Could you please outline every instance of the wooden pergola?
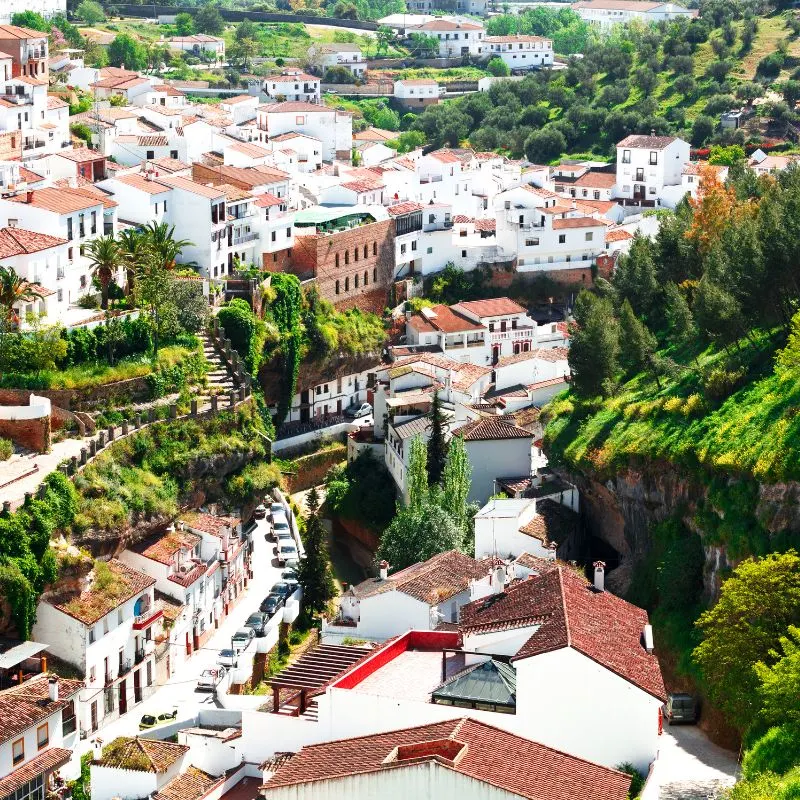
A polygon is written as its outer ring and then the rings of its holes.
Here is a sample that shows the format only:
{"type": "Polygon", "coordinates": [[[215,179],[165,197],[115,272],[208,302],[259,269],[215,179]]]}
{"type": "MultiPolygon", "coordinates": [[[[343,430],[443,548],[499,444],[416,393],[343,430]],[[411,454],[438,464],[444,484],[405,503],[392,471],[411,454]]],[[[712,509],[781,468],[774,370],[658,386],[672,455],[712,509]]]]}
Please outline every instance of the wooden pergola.
{"type": "Polygon", "coordinates": [[[300,698],[299,714],[303,714],[307,707],[307,700],[309,693],[313,694],[365,656],[372,652],[369,648],[322,644],[306,653],[275,676],[270,681],[273,693],[273,712],[278,713],[280,706],[280,689],[298,690],[300,698]]]}

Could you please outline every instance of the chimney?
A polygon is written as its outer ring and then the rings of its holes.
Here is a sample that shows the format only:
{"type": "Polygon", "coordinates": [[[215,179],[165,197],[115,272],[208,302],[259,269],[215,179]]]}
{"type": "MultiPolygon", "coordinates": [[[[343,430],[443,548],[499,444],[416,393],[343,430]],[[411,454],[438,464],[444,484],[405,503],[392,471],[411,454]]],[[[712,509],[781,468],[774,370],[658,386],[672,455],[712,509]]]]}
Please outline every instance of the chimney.
{"type": "Polygon", "coordinates": [[[33,201],[34,195],[34,191],[29,189],[26,193],[26,203],[30,205],[33,201]]]}
{"type": "Polygon", "coordinates": [[[57,702],[59,698],[59,679],[57,675],[54,675],[48,678],[48,686],[49,698],[51,702],[57,702]]]}
{"type": "Polygon", "coordinates": [[[99,737],[93,740],[92,739],[93,753],[93,760],[97,762],[102,759],[102,748],[103,740],[99,737]]]}
{"type": "Polygon", "coordinates": [[[492,581],[493,594],[502,594],[504,590],[506,575],[504,565],[498,565],[495,569],[493,575],[493,583],[492,581]]]}
{"type": "Polygon", "coordinates": [[[651,624],[645,624],[643,631],[644,648],[648,654],[652,654],[654,650],[653,630],[651,624]]]}
{"type": "Polygon", "coordinates": [[[594,589],[599,592],[604,592],[604,585],[605,563],[602,561],[597,561],[593,563],[594,571],[594,589]]]}
{"type": "Polygon", "coordinates": [[[381,580],[385,580],[388,578],[388,574],[389,564],[386,560],[382,560],[379,565],[379,575],[381,580]]]}
{"type": "Polygon", "coordinates": [[[655,137],[656,134],[655,129],[651,129],[650,135],[652,136],[650,137],[655,137]]]}

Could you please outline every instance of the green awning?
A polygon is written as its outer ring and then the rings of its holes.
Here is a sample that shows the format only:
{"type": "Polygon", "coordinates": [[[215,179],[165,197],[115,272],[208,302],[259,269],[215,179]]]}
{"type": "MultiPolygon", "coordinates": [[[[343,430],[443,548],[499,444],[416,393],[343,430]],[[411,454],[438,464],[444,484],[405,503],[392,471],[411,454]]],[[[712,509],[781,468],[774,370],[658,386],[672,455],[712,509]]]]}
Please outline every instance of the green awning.
{"type": "Polygon", "coordinates": [[[370,215],[365,212],[355,212],[352,206],[334,206],[330,207],[313,207],[295,212],[294,223],[297,226],[301,226],[318,225],[339,220],[345,221],[349,218],[362,218],[370,215]]]}

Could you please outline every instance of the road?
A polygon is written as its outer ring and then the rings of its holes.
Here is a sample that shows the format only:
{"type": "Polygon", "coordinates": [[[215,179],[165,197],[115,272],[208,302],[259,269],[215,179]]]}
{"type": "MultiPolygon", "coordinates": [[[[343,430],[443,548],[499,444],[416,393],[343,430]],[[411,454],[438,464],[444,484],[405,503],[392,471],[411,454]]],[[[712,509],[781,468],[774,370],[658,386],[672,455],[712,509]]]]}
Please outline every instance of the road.
{"type": "MultiPolygon", "coordinates": [[[[274,542],[264,539],[271,526],[266,520],[259,520],[253,534],[254,547],[252,561],[254,578],[250,583],[243,598],[201,649],[184,662],[168,682],[157,689],[150,697],[134,707],[123,717],[99,729],[97,734],[106,743],[119,736],[137,735],[139,720],[144,713],[160,713],[178,707],[178,719],[192,716],[197,708],[214,705],[213,696],[208,692],[195,692],[196,680],[204,669],[214,666],[220,649],[230,648],[232,636],[244,623],[249,615],[256,611],[272,585],[280,579],[281,568],[274,564],[274,542]]],[[[84,753],[91,748],[89,739],[80,742],[84,753]]]]}

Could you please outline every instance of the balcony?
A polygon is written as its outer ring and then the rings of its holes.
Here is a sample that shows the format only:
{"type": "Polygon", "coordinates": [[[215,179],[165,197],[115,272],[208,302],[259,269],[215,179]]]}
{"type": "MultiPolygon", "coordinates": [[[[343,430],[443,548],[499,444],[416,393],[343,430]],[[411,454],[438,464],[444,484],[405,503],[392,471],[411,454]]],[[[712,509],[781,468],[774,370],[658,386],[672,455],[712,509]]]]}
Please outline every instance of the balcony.
{"type": "Polygon", "coordinates": [[[111,672],[106,672],[105,677],[104,685],[105,687],[109,687],[111,686],[113,682],[113,678],[111,672]]]}
{"type": "Polygon", "coordinates": [[[137,665],[143,662],[145,657],[145,652],[144,648],[140,648],[135,651],[134,660],[134,664],[137,665]]]}
{"type": "Polygon", "coordinates": [[[128,659],[120,661],[118,673],[117,677],[120,678],[130,672],[132,668],[132,662],[128,659]]]}
{"type": "Polygon", "coordinates": [[[154,605],[153,607],[135,616],[133,622],[133,630],[141,630],[148,627],[160,618],[163,617],[163,609],[154,605]]]}
{"type": "Polygon", "coordinates": [[[257,240],[259,238],[259,234],[256,232],[252,232],[243,234],[237,237],[234,237],[232,242],[233,246],[257,240]]]}
{"type": "Polygon", "coordinates": [[[535,329],[531,327],[511,329],[504,331],[495,331],[490,333],[490,341],[494,343],[502,341],[515,340],[533,340],[535,337],[535,329]]]}
{"type": "Polygon", "coordinates": [[[34,141],[28,140],[23,143],[22,151],[26,152],[37,149],[43,148],[46,146],[46,142],[42,141],[34,141]]]}

